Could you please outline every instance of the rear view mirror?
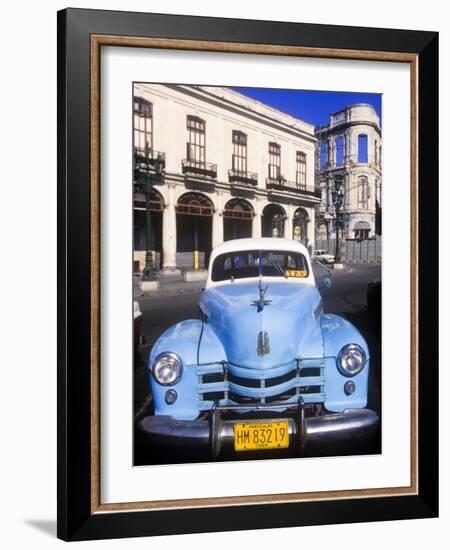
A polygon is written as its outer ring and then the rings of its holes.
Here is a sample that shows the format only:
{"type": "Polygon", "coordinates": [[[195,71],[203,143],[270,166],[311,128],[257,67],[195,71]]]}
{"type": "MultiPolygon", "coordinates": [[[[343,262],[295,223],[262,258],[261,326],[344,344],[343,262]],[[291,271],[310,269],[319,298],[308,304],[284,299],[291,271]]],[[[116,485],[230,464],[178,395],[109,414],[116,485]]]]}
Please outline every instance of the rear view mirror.
{"type": "Polygon", "coordinates": [[[332,282],[330,277],[324,277],[321,284],[321,287],[326,288],[330,288],[332,286],[332,282]]]}

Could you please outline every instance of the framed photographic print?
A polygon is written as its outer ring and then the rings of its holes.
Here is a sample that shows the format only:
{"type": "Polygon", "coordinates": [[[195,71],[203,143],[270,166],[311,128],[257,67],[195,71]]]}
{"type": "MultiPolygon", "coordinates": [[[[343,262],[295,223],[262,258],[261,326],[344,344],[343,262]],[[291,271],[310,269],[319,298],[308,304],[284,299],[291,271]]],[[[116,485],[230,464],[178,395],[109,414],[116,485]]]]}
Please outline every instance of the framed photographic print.
{"type": "Polygon", "coordinates": [[[437,121],[438,35],[428,32],[70,9],[58,13],[59,344],[58,391],[58,537],[71,540],[231,530],[430,517],[438,514],[437,229],[437,121]]]}

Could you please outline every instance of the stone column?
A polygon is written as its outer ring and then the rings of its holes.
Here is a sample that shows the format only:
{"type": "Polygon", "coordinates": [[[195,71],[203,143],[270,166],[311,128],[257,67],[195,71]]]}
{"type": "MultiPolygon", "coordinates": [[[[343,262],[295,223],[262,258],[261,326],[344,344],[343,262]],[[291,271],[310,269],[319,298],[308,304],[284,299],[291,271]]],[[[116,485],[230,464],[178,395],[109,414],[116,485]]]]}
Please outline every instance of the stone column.
{"type": "Polygon", "coordinates": [[[175,193],[175,185],[168,183],[168,195],[167,204],[163,211],[162,234],[162,245],[163,263],[162,261],[163,270],[170,271],[177,271],[176,258],[177,237],[176,216],[175,201],[174,197],[175,193]]]}
{"type": "Polygon", "coordinates": [[[309,220],[307,228],[308,250],[312,253],[314,252],[315,246],[315,211],[314,207],[308,208],[308,212],[309,220]]]}
{"type": "Polygon", "coordinates": [[[333,201],[332,198],[332,188],[334,184],[333,181],[332,177],[329,176],[327,179],[327,208],[328,212],[332,212],[334,207],[333,201]]]}
{"type": "Polygon", "coordinates": [[[334,141],[332,137],[328,137],[328,157],[329,167],[334,167],[335,165],[334,146],[334,141]]]}
{"type": "Polygon", "coordinates": [[[260,238],[262,233],[261,226],[262,221],[261,216],[261,205],[260,201],[257,197],[255,203],[255,215],[252,221],[252,237],[255,238],[260,238]]]}
{"type": "Polygon", "coordinates": [[[285,222],[285,233],[284,237],[288,239],[293,239],[293,210],[292,205],[288,205],[287,210],[287,218],[285,222]]]}
{"type": "Polygon", "coordinates": [[[351,136],[351,145],[350,158],[356,163],[358,160],[358,153],[359,155],[358,148],[358,132],[354,130],[353,129],[351,136]]]}
{"type": "Polygon", "coordinates": [[[344,177],[344,192],[343,211],[344,211],[348,210],[350,205],[350,177],[348,173],[346,173],[344,177]]]}
{"type": "Polygon", "coordinates": [[[344,164],[348,163],[350,159],[350,143],[351,135],[349,131],[347,130],[344,135],[344,152],[345,150],[344,159],[344,164]]]}
{"type": "Polygon", "coordinates": [[[223,194],[220,190],[217,193],[217,207],[214,212],[212,222],[212,247],[214,248],[223,242],[224,238],[224,227],[222,211],[223,209],[223,194]]]}
{"type": "Polygon", "coordinates": [[[325,211],[327,207],[327,196],[328,190],[327,192],[327,187],[326,185],[320,189],[321,195],[321,208],[322,206],[325,211]]]}

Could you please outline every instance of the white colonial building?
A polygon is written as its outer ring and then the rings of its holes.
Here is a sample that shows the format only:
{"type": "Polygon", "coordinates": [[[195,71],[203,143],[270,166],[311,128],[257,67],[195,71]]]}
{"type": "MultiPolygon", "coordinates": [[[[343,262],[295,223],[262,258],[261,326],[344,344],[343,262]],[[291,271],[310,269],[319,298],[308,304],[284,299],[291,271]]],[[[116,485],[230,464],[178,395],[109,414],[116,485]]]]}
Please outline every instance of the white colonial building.
{"type": "Polygon", "coordinates": [[[342,238],[347,239],[355,239],[362,240],[374,237],[380,230],[382,171],[382,138],[379,118],[373,107],[367,104],[355,104],[331,114],[329,125],[318,127],[315,134],[318,140],[317,171],[317,185],[321,190],[322,198],[317,217],[317,237],[321,239],[335,238],[335,213],[333,191],[340,186],[343,191],[342,220],[342,238]]]}
{"type": "Polygon", "coordinates": [[[148,84],[134,84],[133,114],[134,118],[134,244],[135,270],[142,272],[145,260],[146,240],[146,209],[150,209],[151,245],[156,269],[170,271],[205,268],[212,248],[225,240],[242,237],[275,236],[299,239],[312,249],[315,236],[315,209],[321,201],[320,190],[315,190],[315,156],[316,138],[313,126],[230,89],[221,87],[148,84]]]}

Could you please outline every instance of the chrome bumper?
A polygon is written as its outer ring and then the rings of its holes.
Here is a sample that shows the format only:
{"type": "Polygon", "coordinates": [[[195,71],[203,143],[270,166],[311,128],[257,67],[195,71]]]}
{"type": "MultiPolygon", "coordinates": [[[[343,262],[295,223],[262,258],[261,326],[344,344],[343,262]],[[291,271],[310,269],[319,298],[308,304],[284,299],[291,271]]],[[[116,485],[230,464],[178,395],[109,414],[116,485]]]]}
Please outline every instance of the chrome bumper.
{"type": "MultiPolygon", "coordinates": [[[[367,409],[348,409],[340,413],[334,413],[313,417],[305,417],[303,404],[296,404],[288,407],[296,410],[294,415],[282,419],[288,420],[289,436],[289,449],[294,450],[300,455],[311,449],[344,445],[351,446],[369,441],[377,433],[379,422],[378,416],[374,411],[367,409]]],[[[231,407],[218,407],[213,410],[209,420],[179,421],[170,416],[149,416],[142,419],[139,424],[140,431],[154,444],[201,448],[210,448],[213,457],[219,456],[222,450],[233,449],[234,443],[234,424],[245,422],[260,422],[280,421],[280,417],[274,418],[267,414],[274,409],[280,409],[280,405],[257,407],[265,413],[264,418],[247,418],[244,413],[240,419],[222,419],[222,412],[229,411],[231,407]]],[[[235,406],[241,412],[245,407],[235,406]]],[[[255,413],[255,407],[250,410],[255,413]]]]}

